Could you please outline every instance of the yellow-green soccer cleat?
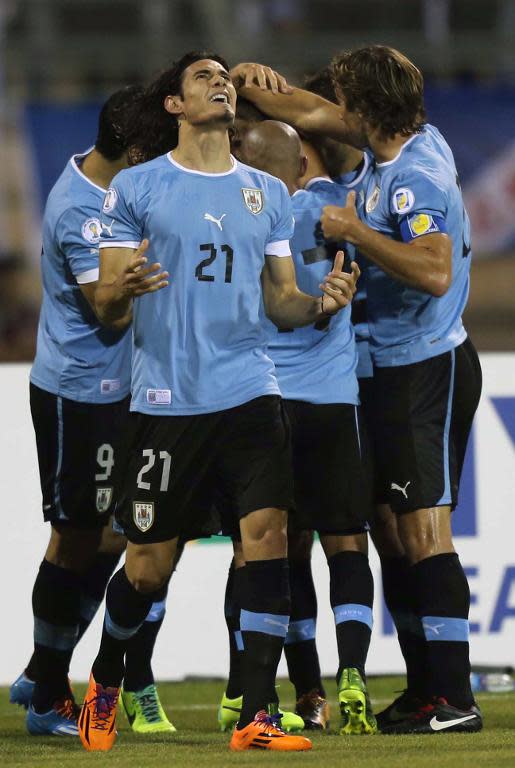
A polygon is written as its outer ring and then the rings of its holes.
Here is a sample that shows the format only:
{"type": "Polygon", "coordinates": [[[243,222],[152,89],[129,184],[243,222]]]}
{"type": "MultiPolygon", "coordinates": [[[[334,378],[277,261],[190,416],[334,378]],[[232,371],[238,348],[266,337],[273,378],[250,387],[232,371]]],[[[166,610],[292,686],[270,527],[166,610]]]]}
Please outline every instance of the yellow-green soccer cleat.
{"type": "MultiPolygon", "coordinates": [[[[233,729],[239,719],[243,700],[243,696],[233,699],[229,699],[224,692],[218,710],[217,717],[221,732],[224,732],[233,729]]],[[[304,721],[300,716],[292,712],[282,712],[279,710],[281,717],[281,728],[286,732],[301,732],[304,728],[304,721]]]]}
{"type": "Polygon", "coordinates": [[[121,695],[122,704],[128,720],[131,727],[134,732],[142,734],[165,733],[171,733],[176,732],[176,728],[168,719],[160,701],[156,686],[152,684],[139,691],[133,692],[122,690],[121,695]]]}
{"type": "Polygon", "coordinates": [[[338,688],[338,697],[341,716],[340,735],[356,735],[373,734],[377,732],[376,718],[373,714],[370,700],[366,686],[358,669],[354,668],[345,668],[340,678],[338,688]]]}

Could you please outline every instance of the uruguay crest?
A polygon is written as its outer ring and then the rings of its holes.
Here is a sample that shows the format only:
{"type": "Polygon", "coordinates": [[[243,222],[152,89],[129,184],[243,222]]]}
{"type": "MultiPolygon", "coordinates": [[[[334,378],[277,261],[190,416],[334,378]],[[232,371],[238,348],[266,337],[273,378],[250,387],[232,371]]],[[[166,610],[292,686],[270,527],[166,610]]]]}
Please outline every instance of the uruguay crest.
{"type": "Polygon", "coordinates": [[[366,202],[365,208],[367,213],[371,213],[377,206],[379,200],[380,194],[380,187],[376,186],[372,193],[369,197],[366,202]]]}
{"type": "Polygon", "coordinates": [[[133,518],[137,527],[140,531],[145,532],[153,525],[154,519],[154,502],[149,502],[145,503],[141,502],[133,502],[133,518]]]}
{"type": "Polygon", "coordinates": [[[262,211],[263,207],[263,195],[262,191],[258,189],[248,188],[242,188],[242,192],[245,204],[248,209],[254,214],[258,214],[262,211]]]}
{"type": "Polygon", "coordinates": [[[105,513],[109,508],[111,504],[113,493],[113,487],[104,487],[102,488],[97,488],[96,493],[96,509],[99,514],[105,513]]]}

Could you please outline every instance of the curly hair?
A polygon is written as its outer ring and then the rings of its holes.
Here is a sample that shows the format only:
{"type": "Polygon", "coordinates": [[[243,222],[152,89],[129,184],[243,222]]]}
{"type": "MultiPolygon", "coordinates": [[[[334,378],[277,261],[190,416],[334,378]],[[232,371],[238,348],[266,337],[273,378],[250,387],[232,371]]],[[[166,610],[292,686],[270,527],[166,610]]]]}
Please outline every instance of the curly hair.
{"type": "Polygon", "coordinates": [[[384,138],[391,138],[397,134],[405,136],[421,131],[426,121],[426,116],[423,98],[423,77],[421,72],[410,60],[397,50],[386,46],[372,45],[341,53],[334,58],[331,65],[336,92],[343,97],[347,109],[352,112],[357,111],[375,128],[379,129],[384,138]]]}
{"type": "Polygon", "coordinates": [[[144,90],[141,86],[132,85],[121,89],[112,94],[103,105],[99,115],[97,135],[94,148],[108,161],[117,161],[129,147],[129,136],[131,129],[131,115],[134,108],[143,94],[144,90]]]}
{"type": "Polygon", "coordinates": [[[175,148],[178,142],[178,123],[177,118],[166,111],[164,107],[164,102],[167,96],[182,95],[182,85],[184,72],[191,64],[204,59],[215,61],[219,63],[228,70],[228,64],[222,57],[215,53],[204,51],[194,51],[186,54],[158,77],[146,88],[136,107],[133,111],[133,127],[129,136],[130,149],[129,154],[129,164],[134,165],[151,160],[175,148]]]}

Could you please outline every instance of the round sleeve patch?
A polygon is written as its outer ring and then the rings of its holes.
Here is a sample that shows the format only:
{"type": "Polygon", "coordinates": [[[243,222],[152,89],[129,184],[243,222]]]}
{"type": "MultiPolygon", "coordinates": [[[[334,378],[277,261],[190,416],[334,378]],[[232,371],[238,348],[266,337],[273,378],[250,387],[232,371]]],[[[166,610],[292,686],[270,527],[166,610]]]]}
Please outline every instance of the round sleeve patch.
{"type": "Polygon", "coordinates": [[[96,244],[100,241],[101,228],[101,224],[98,218],[91,217],[85,220],[83,224],[81,229],[82,235],[87,242],[91,244],[96,244]]]}
{"type": "Polygon", "coordinates": [[[117,201],[117,193],[114,188],[110,187],[107,191],[104,199],[103,206],[103,210],[106,214],[110,212],[115,208],[117,201]]]}
{"type": "Polygon", "coordinates": [[[415,201],[415,196],[413,192],[410,188],[399,188],[393,192],[392,201],[393,207],[396,212],[400,214],[404,214],[408,212],[413,208],[415,201]]]}

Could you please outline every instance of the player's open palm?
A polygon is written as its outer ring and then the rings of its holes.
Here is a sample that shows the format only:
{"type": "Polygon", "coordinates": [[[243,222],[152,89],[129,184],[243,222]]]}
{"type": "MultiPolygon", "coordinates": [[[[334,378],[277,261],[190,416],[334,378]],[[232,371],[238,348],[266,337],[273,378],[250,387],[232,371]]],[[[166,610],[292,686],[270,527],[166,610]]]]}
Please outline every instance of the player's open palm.
{"type": "Polygon", "coordinates": [[[149,241],[144,239],[127,265],[120,278],[122,290],[124,294],[134,297],[140,296],[147,293],[155,292],[167,286],[168,282],[169,273],[165,271],[161,271],[161,264],[157,262],[147,266],[148,260],[146,255],[149,245],[149,241]]]}
{"type": "Polygon", "coordinates": [[[326,277],[320,287],[324,293],[323,302],[323,311],[327,314],[335,314],[350,303],[356,291],[356,287],[357,281],[360,275],[360,270],[356,262],[352,262],[351,267],[351,273],[343,272],[344,256],[344,252],[340,250],[337,252],[332,270],[326,277]]]}

